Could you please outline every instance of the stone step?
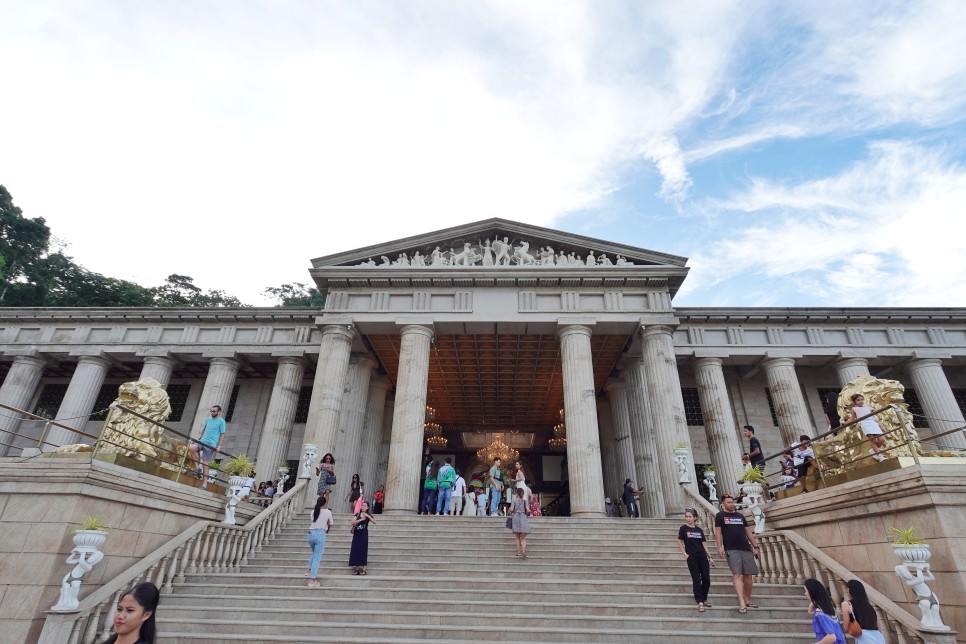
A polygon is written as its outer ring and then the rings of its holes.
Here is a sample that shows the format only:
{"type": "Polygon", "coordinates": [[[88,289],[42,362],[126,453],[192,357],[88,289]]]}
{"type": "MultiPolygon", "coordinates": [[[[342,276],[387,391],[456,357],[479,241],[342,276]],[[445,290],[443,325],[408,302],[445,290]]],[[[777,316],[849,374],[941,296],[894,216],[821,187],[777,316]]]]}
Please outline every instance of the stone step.
{"type": "MultiPolygon", "coordinates": [[[[639,642],[669,641],[692,642],[699,641],[694,631],[701,618],[711,617],[708,613],[677,617],[642,618],[633,620],[609,618],[586,622],[589,626],[566,626],[556,619],[539,619],[534,623],[520,625],[505,623],[506,614],[481,617],[479,626],[467,623],[470,615],[458,617],[424,615],[421,623],[372,623],[373,616],[365,612],[343,613],[341,621],[314,619],[305,621],[271,619],[227,619],[220,616],[200,618],[192,614],[185,618],[172,618],[159,611],[158,630],[171,633],[207,634],[213,642],[212,634],[231,634],[235,641],[256,642],[262,635],[273,636],[283,635],[301,642],[324,633],[341,633],[343,638],[332,641],[347,641],[346,636],[374,639],[389,644],[395,637],[436,641],[444,638],[460,642],[501,641],[511,638],[528,641],[542,640],[552,633],[553,642],[639,642]],[[667,639],[676,635],[680,637],[675,640],[667,639]]],[[[777,633],[781,633],[781,641],[814,639],[809,621],[800,618],[795,621],[757,619],[753,614],[739,615],[736,610],[733,617],[713,617],[716,631],[727,629],[729,642],[733,642],[738,632],[743,640],[753,633],[762,634],[774,642],[777,633]]],[[[528,620],[522,614],[520,620],[528,620]]]]}
{"type": "MultiPolygon", "coordinates": [[[[512,598],[503,593],[493,593],[489,599],[483,599],[477,591],[473,591],[472,605],[474,614],[489,615],[500,613],[510,601],[524,599],[530,615],[612,616],[621,617],[628,615],[666,615],[685,616],[696,612],[696,606],[691,595],[682,593],[672,596],[651,594],[635,596],[560,595],[571,599],[563,600],[556,596],[549,602],[545,594],[536,595],[529,593],[512,598]]],[[[343,595],[343,589],[325,585],[321,588],[306,588],[306,592],[296,595],[287,593],[282,604],[285,610],[318,612],[320,605],[337,615],[350,609],[373,613],[383,611],[424,613],[431,612],[464,615],[470,602],[460,601],[451,602],[425,597],[425,589],[415,589],[408,593],[394,591],[381,596],[373,588],[362,594],[343,595]]],[[[182,607],[186,610],[212,610],[221,615],[223,610],[244,610],[257,612],[265,608],[265,595],[213,595],[180,593],[164,597],[165,608],[182,607]]],[[[787,597],[782,605],[769,596],[768,605],[754,611],[757,619],[797,619],[802,613],[801,598],[787,597]]],[[[728,598],[722,593],[710,595],[710,600],[714,605],[706,610],[723,614],[732,612],[738,607],[734,597],[728,598]]],[[[451,595],[463,595],[466,591],[450,591],[451,595]]]]}

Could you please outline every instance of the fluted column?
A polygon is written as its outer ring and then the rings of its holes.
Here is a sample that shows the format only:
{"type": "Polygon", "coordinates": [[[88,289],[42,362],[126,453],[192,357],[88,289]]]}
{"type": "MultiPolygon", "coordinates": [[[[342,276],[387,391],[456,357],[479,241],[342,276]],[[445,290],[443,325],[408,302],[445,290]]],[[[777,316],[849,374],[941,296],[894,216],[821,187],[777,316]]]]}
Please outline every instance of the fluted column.
{"type": "Polygon", "coordinates": [[[641,485],[636,473],[634,455],[635,448],[631,431],[626,398],[626,386],[620,379],[612,378],[606,382],[605,387],[610,405],[610,415],[613,425],[615,452],[614,458],[617,477],[621,484],[622,490],[625,478],[635,478],[635,485],[641,485]]]}
{"type": "Polygon", "coordinates": [[[369,386],[368,398],[362,430],[362,438],[360,452],[361,456],[359,469],[361,479],[366,485],[367,497],[371,499],[371,495],[377,488],[377,471],[381,456],[381,447],[386,401],[386,395],[391,386],[387,377],[383,376],[371,379],[369,386]]]}
{"type": "MultiPolygon", "coordinates": [[[[46,363],[43,359],[31,356],[16,356],[0,388],[0,403],[26,411],[35,394],[44,370],[46,363]]],[[[16,439],[13,434],[19,433],[21,419],[14,412],[0,409],[0,456],[6,456],[16,439]]]]}
{"type": "Polygon", "coordinates": [[[604,478],[604,496],[613,498],[620,490],[617,480],[620,475],[617,469],[615,457],[614,429],[609,401],[599,398],[596,403],[600,437],[602,471],[604,478]]]}
{"type": "MultiPolygon", "coordinates": [[[[109,360],[100,356],[80,356],[64,398],[58,410],[55,420],[63,424],[80,430],[84,430],[108,371],[110,366],[109,360]]],[[[40,448],[44,451],[51,451],[61,445],[93,441],[80,435],[52,425],[47,435],[46,444],[40,448]]]]}
{"type": "Polygon", "coordinates": [[[390,514],[412,514],[416,512],[419,499],[420,467],[423,439],[423,427],[426,409],[430,348],[434,333],[431,327],[419,325],[407,325],[402,328],[398,376],[393,417],[393,423],[387,476],[385,513],[390,514]]]}
{"type": "Polygon", "coordinates": [[[227,415],[228,407],[240,364],[239,360],[228,357],[210,358],[208,372],[196,412],[189,431],[192,437],[198,439],[200,431],[209,415],[210,408],[214,405],[219,405],[222,409],[222,419],[227,415]]]}
{"type": "MultiPolygon", "coordinates": [[[[334,454],[337,480],[346,476],[346,470],[341,467],[340,455],[335,454],[335,446],[343,400],[352,342],[356,334],[348,325],[327,325],[322,328],[322,336],[319,357],[314,381],[303,443],[318,445],[320,457],[329,452],[334,454]]],[[[314,507],[318,479],[313,470],[313,475],[309,482],[309,492],[306,496],[306,507],[314,507]]]]}
{"type": "MultiPolygon", "coordinates": [[[[337,496],[340,499],[348,492],[352,475],[360,473],[360,459],[366,456],[360,454],[360,449],[370,381],[375,362],[372,358],[362,354],[351,354],[346,379],[345,397],[341,412],[338,433],[336,439],[335,453],[339,463],[342,476],[338,477],[337,496]]],[[[338,505],[333,505],[333,510],[342,510],[338,505]]]]}
{"type": "Polygon", "coordinates": [[[695,360],[695,374],[711,459],[716,472],[719,489],[723,492],[737,492],[733,488],[742,475],[741,463],[742,446],[732,413],[722,366],[721,358],[704,357],[695,360]]]}
{"type": "Polygon", "coordinates": [[[565,421],[567,425],[567,455],[571,516],[604,516],[603,478],[601,469],[600,450],[593,368],[593,358],[590,341],[592,331],[589,327],[581,325],[562,325],[557,333],[561,346],[561,350],[565,421]]]}
{"type": "MultiPolygon", "coordinates": [[[[921,404],[929,426],[929,436],[965,426],[963,414],[956,401],[942,367],[942,360],[931,358],[912,360],[906,368],[921,404]]],[[[966,449],[966,439],[961,431],[943,437],[934,442],[925,443],[925,449],[966,449]]]]}
{"type": "Polygon", "coordinates": [[[381,485],[385,485],[387,480],[389,456],[391,442],[392,430],[393,412],[395,404],[395,400],[393,395],[387,395],[384,407],[383,418],[381,430],[381,439],[378,464],[375,479],[375,484],[374,491],[381,485]]]}
{"type": "Polygon", "coordinates": [[[148,356],[144,360],[142,368],[138,381],[142,380],[146,378],[152,378],[165,387],[169,384],[176,362],[175,360],[169,357],[161,356],[148,356]]]}
{"type": "Polygon", "coordinates": [[[665,494],[660,467],[657,461],[657,446],[655,433],[651,418],[651,412],[647,390],[646,372],[643,360],[631,358],[626,361],[622,376],[627,388],[626,394],[631,433],[633,441],[636,479],[635,483],[644,489],[640,499],[641,517],[664,517],[666,513],[664,498],[665,494]]]}
{"type": "Polygon", "coordinates": [[[302,357],[283,357],[278,360],[277,371],[261,435],[259,441],[256,462],[256,480],[275,480],[278,466],[288,453],[297,405],[302,385],[306,362],[302,357]]]}
{"type": "Polygon", "coordinates": [[[844,387],[850,382],[857,377],[870,375],[867,358],[851,357],[849,358],[842,358],[834,362],[833,365],[836,371],[840,387],[844,387]]]}
{"type": "Polygon", "coordinates": [[[799,440],[799,436],[803,434],[815,436],[815,428],[808,414],[806,405],[795,369],[795,361],[791,358],[772,358],[765,360],[762,364],[773,403],[784,443],[788,445],[799,440]]]}
{"type": "MultiPolygon", "coordinates": [[[[667,326],[658,325],[645,327],[641,334],[646,381],[650,397],[652,421],[655,433],[656,455],[661,476],[665,499],[665,516],[680,516],[689,504],[680,488],[674,454],[675,444],[684,444],[687,448],[693,465],[693,453],[691,449],[672,338],[673,329],[667,326]]],[[[695,488],[695,476],[690,485],[695,488]]]]}

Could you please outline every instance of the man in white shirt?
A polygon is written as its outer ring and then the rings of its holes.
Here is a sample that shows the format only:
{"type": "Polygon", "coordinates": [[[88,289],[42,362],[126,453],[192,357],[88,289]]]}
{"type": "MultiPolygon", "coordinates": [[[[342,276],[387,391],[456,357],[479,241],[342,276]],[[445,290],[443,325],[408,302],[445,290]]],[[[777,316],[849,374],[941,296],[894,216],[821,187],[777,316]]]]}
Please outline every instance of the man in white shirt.
{"type": "Polygon", "coordinates": [[[798,480],[802,483],[802,493],[807,493],[807,478],[809,470],[815,461],[815,456],[810,444],[810,438],[806,435],[800,435],[800,443],[793,443],[794,450],[793,455],[793,464],[797,471],[798,480]]]}
{"type": "Polygon", "coordinates": [[[456,469],[456,473],[457,477],[454,484],[449,510],[449,514],[454,515],[459,515],[462,509],[462,505],[466,490],[466,481],[462,476],[460,470],[456,469]]]}

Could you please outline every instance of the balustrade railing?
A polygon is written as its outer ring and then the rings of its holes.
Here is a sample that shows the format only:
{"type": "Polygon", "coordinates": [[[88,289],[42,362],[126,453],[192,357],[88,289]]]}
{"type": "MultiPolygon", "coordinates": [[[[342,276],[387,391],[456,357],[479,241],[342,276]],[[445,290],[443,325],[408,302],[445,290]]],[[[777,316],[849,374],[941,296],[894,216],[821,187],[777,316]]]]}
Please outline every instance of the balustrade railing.
{"type": "Polygon", "coordinates": [[[92,644],[110,636],[114,612],[122,594],[133,585],[146,581],[154,583],[164,594],[170,594],[175,584],[183,583],[186,574],[238,572],[247,562],[250,555],[258,551],[293,517],[302,511],[306,479],[300,479],[291,490],[243,526],[230,526],[208,521],[199,521],[128,569],[87,596],[74,613],[48,613],[38,644],[92,644]]]}

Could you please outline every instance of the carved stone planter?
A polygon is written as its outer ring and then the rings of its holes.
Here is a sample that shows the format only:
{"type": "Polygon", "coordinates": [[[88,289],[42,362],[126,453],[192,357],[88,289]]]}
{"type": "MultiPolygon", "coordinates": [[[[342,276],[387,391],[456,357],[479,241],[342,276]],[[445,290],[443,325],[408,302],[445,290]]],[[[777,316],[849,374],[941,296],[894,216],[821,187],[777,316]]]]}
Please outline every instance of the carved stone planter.
{"type": "Polygon", "coordinates": [[[677,468],[679,484],[687,484],[691,483],[691,478],[689,458],[689,450],[686,448],[674,448],[674,458],[677,468]]]}
{"type": "Polygon", "coordinates": [[[925,563],[930,559],[931,553],[930,546],[926,543],[920,544],[893,544],[893,548],[896,555],[900,560],[907,564],[925,563]]]}
{"type": "Polygon", "coordinates": [[[107,531],[93,530],[79,530],[74,533],[73,541],[77,549],[88,552],[99,550],[106,540],[108,535],[107,531]]]}

